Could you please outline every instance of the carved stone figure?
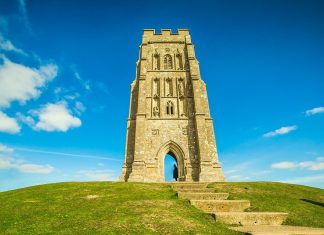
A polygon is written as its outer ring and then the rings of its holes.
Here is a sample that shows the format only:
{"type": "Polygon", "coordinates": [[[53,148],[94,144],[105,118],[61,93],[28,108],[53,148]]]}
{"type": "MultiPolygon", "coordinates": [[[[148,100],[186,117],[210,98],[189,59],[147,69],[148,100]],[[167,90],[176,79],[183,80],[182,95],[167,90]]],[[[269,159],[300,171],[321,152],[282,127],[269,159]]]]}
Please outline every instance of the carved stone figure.
{"type": "Polygon", "coordinates": [[[155,49],[154,57],[153,62],[153,69],[155,70],[159,70],[160,68],[160,55],[157,51],[157,49],[155,49]]]}
{"type": "Polygon", "coordinates": [[[182,81],[180,81],[180,83],[178,85],[178,89],[179,97],[183,97],[184,95],[184,85],[182,81]]]}
{"type": "Polygon", "coordinates": [[[160,112],[159,113],[159,108],[160,107],[156,106],[154,107],[153,108],[153,115],[154,117],[158,117],[160,112]]]}

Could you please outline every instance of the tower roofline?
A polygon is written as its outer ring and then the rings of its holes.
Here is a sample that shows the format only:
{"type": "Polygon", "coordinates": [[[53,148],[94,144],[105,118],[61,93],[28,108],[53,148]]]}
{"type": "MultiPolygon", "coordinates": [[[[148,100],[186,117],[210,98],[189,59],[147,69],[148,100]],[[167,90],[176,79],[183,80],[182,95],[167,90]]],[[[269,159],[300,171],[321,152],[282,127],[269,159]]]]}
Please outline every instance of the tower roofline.
{"type": "Polygon", "coordinates": [[[182,35],[184,36],[189,35],[189,29],[178,29],[177,32],[173,33],[171,29],[161,29],[160,33],[159,33],[154,29],[144,29],[143,35],[147,36],[160,35],[182,35]]]}

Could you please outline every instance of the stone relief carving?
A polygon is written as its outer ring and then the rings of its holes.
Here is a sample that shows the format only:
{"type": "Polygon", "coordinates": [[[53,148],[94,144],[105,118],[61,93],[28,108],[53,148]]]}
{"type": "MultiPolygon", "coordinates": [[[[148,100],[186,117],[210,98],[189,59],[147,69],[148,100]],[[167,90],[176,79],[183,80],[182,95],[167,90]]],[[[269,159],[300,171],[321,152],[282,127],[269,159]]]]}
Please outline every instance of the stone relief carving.
{"type": "Polygon", "coordinates": [[[165,81],[165,96],[172,96],[172,80],[171,78],[167,78],[165,81]]]}
{"type": "Polygon", "coordinates": [[[160,89],[160,80],[157,78],[156,77],[153,81],[153,96],[154,98],[158,98],[159,97],[160,89]]]}
{"type": "Polygon", "coordinates": [[[159,108],[158,106],[154,106],[153,109],[153,115],[154,117],[158,117],[160,113],[159,108]]]}
{"type": "Polygon", "coordinates": [[[179,79],[178,88],[178,93],[180,98],[183,97],[184,97],[184,82],[182,78],[179,79]]]}
{"type": "Polygon", "coordinates": [[[178,68],[176,69],[180,70],[183,70],[183,67],[182,56],[178,49],[177,50],[176,56],[177,60],[177,64],[178,68]]]}
{"type": "Polygon", "coordinates": [[[187,127],[183,127],[182,129],[182,133],[183,135],[187,135],[188,134],[188,130],[187,127]]]}
{"type": "Polygon", "coordinates": [[[166,54],[164,57],[164,69],[173,69],[173,67],[172,56],[170,54],[166,54]]]}
{"type": "Polygon", "coordinates": [[[160,70],[160,55],[157,51],[157,49],[155,49],[155,51],[153,55],[153,70],[160,70]]]}

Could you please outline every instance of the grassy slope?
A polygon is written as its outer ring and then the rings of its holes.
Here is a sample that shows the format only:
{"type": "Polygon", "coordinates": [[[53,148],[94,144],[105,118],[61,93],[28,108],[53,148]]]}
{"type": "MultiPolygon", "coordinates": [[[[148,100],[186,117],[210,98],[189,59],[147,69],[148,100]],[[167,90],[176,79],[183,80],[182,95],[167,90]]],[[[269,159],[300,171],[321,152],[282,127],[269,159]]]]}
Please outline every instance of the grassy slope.
{"type": "MultiPolygon", "coordinates": [[[[222,225],[215,222],[212,217],[203,213],[189,205],[188,201],[178,199],[173,191],[166,184],[121,183],[99,182],[88,182],[86,183],[63,183],[43,185],[0,193],[0,234],[88,234],[107,234],[111,233],[126,234],[148,234],[152,233],[169,234],[239,234],[228,230],[222,225]]],[[[216,183],[208,186],[214,187],[218,192],[230,192],[230,199],[247,199],[251,201],[253,211],[281,211],[290,213],[286,224],[296,225],[324,227],[323,221],[324,215],[324,190],[309,187],[276,183],[258,183],[216,183]],[[304,201],[300,199],[306,199],[312,202],[304,201]]]]}
{"type": "Polygon", "coordinates": [[[190,206],[187,200],[179,200],[171,189],[163,184],[119,183],[101,182],[90,182],[86,183],[63,183],[43,185],[0,193],[0,234],[71,234],[148,234],[152,233],[169,234],[232,234],[240,234],[228,230],[225,226],[214,222],[213,218],[190,206]],[[97,195],[97,198],[86,198],[90,195],[97,195]]]}
{"type": "Polygon", "coordinates": [[[210,187],[214,187],[220,192],[230,192],[230,199],[248,199],[251,203],[250,211],[269,211],[288,212],[289,214],[288,218],[285,224],[302,226],[317,227],[324,227],[324,190],[322,189],[304,186],[279,183],[265,182],[243,182],[239,183],[215,183],[208,186],[210,187]]]}

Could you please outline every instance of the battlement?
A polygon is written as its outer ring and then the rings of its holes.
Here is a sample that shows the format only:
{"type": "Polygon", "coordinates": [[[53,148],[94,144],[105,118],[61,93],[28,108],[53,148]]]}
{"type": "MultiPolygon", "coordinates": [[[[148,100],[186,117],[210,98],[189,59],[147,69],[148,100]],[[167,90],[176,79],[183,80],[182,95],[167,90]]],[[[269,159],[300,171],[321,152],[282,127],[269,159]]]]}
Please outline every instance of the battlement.
{"type": "Polygon", "coordinates": [[[178,29],[176,33],[173,33],[171,29],[161,29],[159,33],[154,29],[145,29],[144,28],[142,44],[153,43],[191,43],[191,41],[188,29],[178,29]]]}
{"type": "Polygon", "coordinates": [[[189,29],[178,29],[176,33],[173,33],[171,29],[161,29],[160,33],[156,32],[156,30],[154,29],[144,29],[144,31],[143,35],[145,36],[149,36],[160,35],[167,36],[176,35],[185,36],[189,35],[189,29]]]}

